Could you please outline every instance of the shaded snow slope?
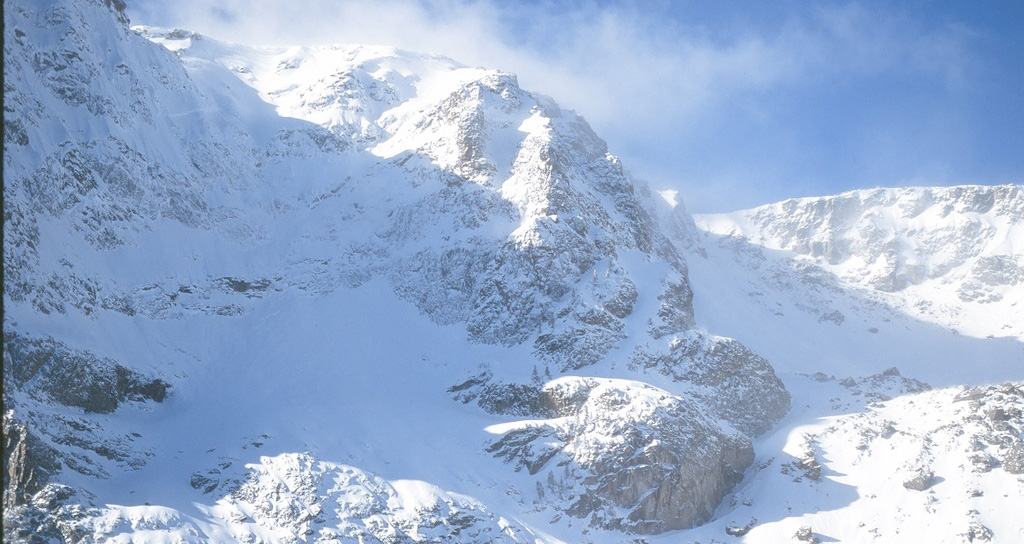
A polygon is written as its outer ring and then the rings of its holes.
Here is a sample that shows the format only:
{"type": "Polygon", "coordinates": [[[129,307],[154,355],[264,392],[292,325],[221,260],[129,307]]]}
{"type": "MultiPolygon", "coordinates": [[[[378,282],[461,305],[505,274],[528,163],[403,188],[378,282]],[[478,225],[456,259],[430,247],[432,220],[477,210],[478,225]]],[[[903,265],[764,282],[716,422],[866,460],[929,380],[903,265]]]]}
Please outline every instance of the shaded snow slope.
{"type": "Polygon", "coordinates": [[[1012,275],[995,277],[980,271],[979,263],[1019,261],[1020,186],[864,190],[833,197],[795,200],[734,213],[696,216],[693,230],[682,215],[674,216],[678,240],[690,247],[688,260],[697,322],[735,337],[770,359],[793,395],[793,409],[776,429],[755,443],[758,453],[754,466],[712,523],[686,533],[697,541],[741,534],[744,542],[775,542],[796,537],[823,541],[866,542],[907,538],[934,542],[1017,541],[1024,533],[1011,512],[1021,508],[1023,482],[1016,467],[1023,418],[1016,410],[1024,367],[1024,346],[1019,331],[1024,323],[1017,310],[1020,289],[1012,275]],[[906,277],[907,263],[928,263],[933,277],[919,277],[894,292],[877,282],[906,277]],[[991,296],[982,300],[961,296],[965,286],[981,284],[991,296]]]}
{"type": "Polygon", "coordinates": [[[794,409],[782,424],[758,443],[756,467],[719,509],[714,522],[679,534],[676,541],[767,543],[816,539],[820,542],[885,542],[906,540],[949,543],[978,542],[1018,542],[1024,535],[1024,526],[1016,513],[1024,506],[1024,479],[1020,471],[1022,430],[1020,381],[987,386],[934,389],[892,370],[867,377],[838,379],[823,374],[788,376],[787,385],[794,393],[794,409]]]}

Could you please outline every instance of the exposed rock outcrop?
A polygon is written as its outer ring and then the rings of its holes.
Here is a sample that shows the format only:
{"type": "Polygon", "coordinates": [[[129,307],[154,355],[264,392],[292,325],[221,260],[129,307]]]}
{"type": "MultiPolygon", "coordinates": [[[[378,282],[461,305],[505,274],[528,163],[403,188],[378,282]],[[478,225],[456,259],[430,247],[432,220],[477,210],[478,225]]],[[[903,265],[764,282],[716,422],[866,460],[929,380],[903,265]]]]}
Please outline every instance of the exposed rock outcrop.
{"type": "Polygon", "coordinates": [[[634,368],[655,371],[670,377],[675,381],[699,386],[692,390],[692,395],[702,401],[713,410],[714,414],[750,436],[761,435],[790,410],[790,395],[767,361],[733,339],[707,335],[696,331],[672,336],[666,351],[637,350],[629,364],[634,368]]]}
{"type": "Polygon", "coordinates": [[[751,441],[741,434],[724,430],[704,414],[700,405],[641,382],[621,380],[566,377],[547,383],[542,392],[548,419],[508,424],[504,436],[489,447],[492,454],[536,476],[555,508],[568,501],[567,514],[589,520],[590,525],[636,533],[656,533],[693,526],[707,520],[724,495],[730,490],[753,460],[751,441]]]}
{"type": "Polygon", "coordinates": [[[72,350],[52,338],[30,339],[11,332],[4,331],[5,375],[10,374],[11,387],[23,391],[37,400],[53,402],[82,409],[87,413],[109,413],[117,409],[118,405],[127,401],[163,401],[167,395],[170,384],[159,378],[152,379],[110,359],[102,359],[88,352],[72,350]]]}

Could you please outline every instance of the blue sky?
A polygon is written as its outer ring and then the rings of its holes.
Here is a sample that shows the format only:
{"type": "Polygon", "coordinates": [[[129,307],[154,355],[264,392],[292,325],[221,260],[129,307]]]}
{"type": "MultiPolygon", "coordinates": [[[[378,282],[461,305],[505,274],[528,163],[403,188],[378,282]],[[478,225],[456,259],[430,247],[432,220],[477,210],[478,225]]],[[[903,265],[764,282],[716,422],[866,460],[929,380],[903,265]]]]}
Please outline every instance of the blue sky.
{"type": "Polygon", "coordinates": [[[633,174],[657,189],[676,189],[691,212],[729,211],[793,197],[822,195],[877,186],[1024,183],[1024,1],[903,1],[899,2],[691,1],[610,2],[537,0],[521,2],[438,0],[314,0],[294,3],[265,0],[136,0],[128,3],[133,23],[187,27],[225,40],[255,44],[332,43],[372,43],[446,55],[465,63],[516,72],[523,87],[546,94],[586,117],[633,174]]]}

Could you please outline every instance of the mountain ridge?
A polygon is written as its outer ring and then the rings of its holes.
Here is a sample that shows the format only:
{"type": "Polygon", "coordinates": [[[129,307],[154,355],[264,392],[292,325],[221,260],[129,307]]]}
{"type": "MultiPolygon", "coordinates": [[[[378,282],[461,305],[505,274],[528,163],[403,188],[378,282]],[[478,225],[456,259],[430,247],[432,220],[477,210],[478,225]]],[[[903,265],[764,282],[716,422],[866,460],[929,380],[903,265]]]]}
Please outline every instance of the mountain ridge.
{"type": "Polygon", "coordinates": [[[697,222],[709,233],[745,240],[768,249],[788,251],[834,276],[844,285],[883,303],[896,304],[913,316],[977,337],[1024,338],[1021,321],[1013,319],[1014,308],[1023,301],[1024,265],[1019,253],[1024,237],[1020,218],[1024,210],[1024,196],[1019,185],[965,186],[938,188],[909,188],[860,190],[831,197],[794,199],[749,210],[725,214],[697,216],[697,222]]]}

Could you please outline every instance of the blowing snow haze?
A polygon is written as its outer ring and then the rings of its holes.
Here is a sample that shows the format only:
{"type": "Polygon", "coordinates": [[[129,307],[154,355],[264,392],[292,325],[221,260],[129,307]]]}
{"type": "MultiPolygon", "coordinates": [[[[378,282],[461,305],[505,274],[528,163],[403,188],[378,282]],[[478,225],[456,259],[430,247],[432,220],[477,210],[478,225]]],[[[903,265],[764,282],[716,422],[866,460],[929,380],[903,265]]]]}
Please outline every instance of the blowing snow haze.
{"type": "Polygon", "coordinates": [[[1017,542],[1024,534],[1024,386],[1024,186],[1007,184],[872,189],[788,200],[736,212],[692,215],[677,201],[652,190],[581,115],[532,90],[513,73],[383,45],[238,45],[182,28],[131,26],[121,3],[98,0],[13,0],[4,8],[4,540],[14,542],[666,543],[684,541],[840,541],[1017,542]]]}

